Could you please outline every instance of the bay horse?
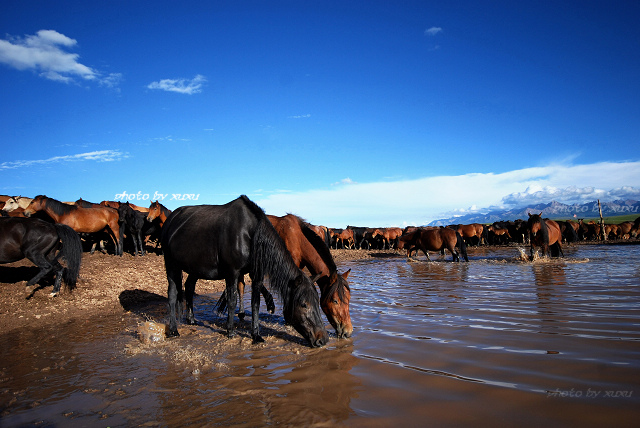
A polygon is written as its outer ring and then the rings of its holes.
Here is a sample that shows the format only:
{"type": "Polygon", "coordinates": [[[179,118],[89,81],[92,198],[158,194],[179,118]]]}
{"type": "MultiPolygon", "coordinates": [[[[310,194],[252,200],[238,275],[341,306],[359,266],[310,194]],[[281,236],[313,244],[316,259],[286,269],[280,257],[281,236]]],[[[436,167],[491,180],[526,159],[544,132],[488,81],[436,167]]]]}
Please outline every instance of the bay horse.
{"type": "Polygon", "coordinates": [[[457,231],[450,228],[440,227],[442,228],[424,228],[414,232],[413,239],[409,241],[409,249],[412,246],[424,253],[430,262],[428,251],[441,251],[444,255],[444,249],[449,250],[455,262],[460,262],[460,254],[468,262],[468,258],[466,245],[462,237],[457,231]],[[459,254],[456,248],[457,246],[460,250],[459,254]]]}
{"type": "Polygon", "coordinates": [[[25,216],[29,217],[39,211],[44,211],[57,223],[65,224],[74,230],[79,233],[93,233],[106,230],[114,241],[116,246],[116,255],[122,255],[123,251],[120,236],[120,230],[118,213],[111,208],[105,207],[99,207],[84,208],[73,205],[69,205],[43,195],[37,195],[24,211],[25,216]]]}
{"type": "Polygon", "coordinates": [[[0,263],[11,263],[26,258],[32,262],[41,270],[27,282],[27,298],[31,297],[35,291],[32,287],[52,271],[55,276],[54,288],[50,296],[56,296],[59,292],[63,278],[68,290],[72,291],[76,286],[82,255],[82,247],[78,234],[68,226],[60,224],[52,224],[43,220],[34,218],[4,217],[0,219],[0,263]],[[66,269],[59,262],[60,257],[66,261],[66,269]]]}
{"type": "Polygon", "coordinates": [[[555,257],[564,256],[561,245],[562,239],[562,234],[559,225],[553,220],[541,218],[542,213],[538,214],[533,214],[529,213],[529,218],[527,223],[530,236],[530,258],[533,259],[534,251],[535,246],[541,248],[543,257],[550,255],[555,257]]]}
{"type": "Polygon", "coordinates": [[[460,224],[453,228],[455,230],[459,233],[466,242],[470,245],[473,243],[477,246],[479,246],[483,243],[484,233],[484,226],[478,223],[474,223],[470,224],[460,224]]]}
{"type": "MultiPolygon", "coordinates": [[[[349,312],[349,304],[351,295],[347,278],[351,269],[340,275],[328,247],[325,243],[315,232],[311,226],[299,217],[292,214],[281,216],[266,215],[283,241],[295,264],[301,269],[307,268],[317,282],[321,292],[320,305],[328,320],[335,330],[338,338],[347,338],[351,336],[353,329],[349,312]]],[[[244,291],[244,282],[241,278],[238,284],[239,300],[239,313],[244,314],[242,298],[244,291]]],[[[260,290],[268,304],[273,301],[267,289],[260,290]]],[[[218,310],[223,311],[226,307],[226,302],[223,294],[218,304],[218,310]]]]}
{"type": "Polygon", "coordinates": [[[355,245],[355,242],[353,230],[349,229],[344,229],[335,235],[336,242],[335,240],[336,250],[338,247],[338,242],[342,243],[343,248],[348,248],[352,249],[355,245]],[[345,240],[347,244],[345,246],[345,240]]]}
{"type": "Polygon", "coordinates": [[[172,211],[168,209],[157,201],[153,201],[149,207],[147,211],[148,213],[146,218],[148,222],[152,222],[158,218],[160,226],[162,226],[172,211]]]}
{"type": "Polygon", "coordinates": [[[262,210],[246,196],[242,196],[224,205],[205,205],[183,206],[173,211],[163,226],[161,239],[168,282],[169,312],[169,324],[167,336],[178,336],[176,309],[181,312],[183,299],[182,278],[183,270],[188,275],[184,285],[186,304],[186,319],[189,324],[195,323],[193,311],[193,298],[197,279],[224,279],[226,283],[225,293],[228,304],[227,333],[229,337],[235,336],[234,315],[237,299],[237,287],[239,279],[248,272],[252,280],[251,304],[252,310],[251,335],[254,343],[264,342],[259,332],[259,316],[260,293],[265,274],[269,276],[270,288],[276,291],[283,303],[284,318],[314,347],[324,346],[328,341],[328,335],[321,320],[318,294],[312,281],[295,264],[284,243],[262,210]]]}

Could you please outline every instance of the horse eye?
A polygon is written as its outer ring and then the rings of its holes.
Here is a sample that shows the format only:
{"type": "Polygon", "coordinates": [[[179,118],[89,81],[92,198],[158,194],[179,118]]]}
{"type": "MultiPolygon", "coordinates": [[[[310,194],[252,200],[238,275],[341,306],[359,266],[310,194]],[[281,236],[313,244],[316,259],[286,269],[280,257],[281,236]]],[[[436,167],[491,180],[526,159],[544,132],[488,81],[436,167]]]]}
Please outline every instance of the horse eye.
{"type": "Polygon", "coordinates": [[[301,303],[301,307],[306,309],[307,308],[307,304],[305,303],[301,303]]]}
{"type": "Polygon", "coordinates": [[[333,301],[334,304],[338,304],[338,302],[335,298],[333,301]]]}

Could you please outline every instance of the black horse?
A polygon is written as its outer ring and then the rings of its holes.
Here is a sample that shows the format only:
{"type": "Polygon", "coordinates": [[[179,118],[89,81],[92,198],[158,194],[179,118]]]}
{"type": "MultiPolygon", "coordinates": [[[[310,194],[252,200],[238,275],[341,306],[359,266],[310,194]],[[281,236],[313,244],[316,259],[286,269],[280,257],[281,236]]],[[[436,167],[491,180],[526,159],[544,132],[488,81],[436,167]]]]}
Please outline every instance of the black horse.
{"type": "Polygon", "coordinates": [[[75,288],[82,256],[82,246],[78,234],[68,226],[60,224],[52,224],[36,218],[4,217],[0,219],[0,263],[10,263],[26,258],[35,264],[40,270],[37,275],[27,282],[27,298],[31,297],[36,289],[29,289],[53,270],[55,274],[55,281],[52,296],[58,295],[63,278],[69,291],[75,288]],[[67,267],[63,267],[59,262],[60,257],[65,259],[67,267]]]}
{"type": "Polygon", "coordinates": [[[197,279],[226,279],[226,296],[229,306],[227,322],[228,337],[234,336],[234,314],[237,301],[237,281],[248,272],[252,280],[252,338],[254,343],[264,341],[259,333],[259,316],[260,293],[264,276],[268,274],[270,287],[282,298],[284,318],[315,348],[327,344],[328,335],[321,320],[318,294],[312,281],[296,266],[283,242],[261,208],[243,195],[237,199],[224,205],[205,205],[181,207],[172,212],[163,226],[161,239],[168,282],[170,320],[167,336],[178,336],[176,310],[181,311],[183,297],[182,282],[182,272],[189,274],[184,284],[187,312],[186,317],[189,324],[195,323],[193,312],[193,296],[197,279]]]}
{"type": "MultiPolygon", "coordinates": [[[[128,202],[119,204],[118,210],[120,223],[126,226],[130,233],[134,246],[134,256],[137,256],[139,252],[141,256],[145,255],[143,235],[146,224],[146,215],[133,209],[128,202]]],[[[124,227],[120,228],[122,236],[124,227]]]]}

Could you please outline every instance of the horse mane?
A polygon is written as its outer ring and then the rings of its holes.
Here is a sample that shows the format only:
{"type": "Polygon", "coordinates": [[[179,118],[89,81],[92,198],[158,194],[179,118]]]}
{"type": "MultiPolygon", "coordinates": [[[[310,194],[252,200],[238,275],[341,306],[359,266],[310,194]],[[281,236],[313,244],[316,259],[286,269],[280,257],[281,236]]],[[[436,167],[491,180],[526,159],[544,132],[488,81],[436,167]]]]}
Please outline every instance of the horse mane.
{"type": "Polygon", "coordinates": [[[259,222],[253,234],[251,252],[252,280],[268,275],[270,288],[274,289],[282,300],[285,308],[289,307],[291,302],[300,299],[304,293],[311,291],[318,297],[314,289],[306,287],[293,287],[294,291],[290,289],[289,282],[303,274],[294,262],[284,243],[262,209],[244,195],[240,195],[240,199],[259,222]]]}
{"type": "Polygon", "coordinates": [[[342,302],[348,303],[346,298],[345,289],[350,290],[348,284],[341,275],[337,274],[337,267],[329,249],[322,238],[321,238],[310,228],[308,223],[299,217],[295,217],[299,220],[301,229],[304,235],[314,248],[328,268],[331,276],[335,272],[337,276],[337,280],[332,283],[329,283],[330,287],[322,292],[323,296],[331,296],[337,291],[339,297],[342,302]]]}
{"type": "Polygon", "coordinates": [[[34,200],[40,198],[45,200],[47,206],[57,215],[61,216],[73,211],[77,210],[77,206],[65,204],[64,203],[52,198],[50,198],[44,195],[40,195],[35,197],[34,200]]]}

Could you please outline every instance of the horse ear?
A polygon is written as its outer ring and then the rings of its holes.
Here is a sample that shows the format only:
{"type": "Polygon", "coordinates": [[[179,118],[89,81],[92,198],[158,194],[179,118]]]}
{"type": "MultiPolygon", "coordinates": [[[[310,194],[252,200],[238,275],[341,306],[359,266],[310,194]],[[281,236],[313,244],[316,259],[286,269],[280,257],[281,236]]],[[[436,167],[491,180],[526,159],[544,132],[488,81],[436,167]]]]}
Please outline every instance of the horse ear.
{"type": "Polygon", "coordinates": [[[542,217],[542,212],[540,212],[539,216],[542,217]]]}
{"type": "Polygon", "coordinates": [[[531,213],[528,213],[528,216],[531,217],[531,213]]]}
{"type": "Polygon", "coordinates": [[[349,271],[344,272],[341,276],[345,279],[347,279],[348,276],[351,271],[351,269],[347,270],[349,271]]]}
{"type": "Polygon", "coordinates": [[[322,278],[322,274],[318,274],[316,275],[312,278],[311,279],[312,283],[316,283],[318,279],[320,279],[321,276],[322,278]]]}

